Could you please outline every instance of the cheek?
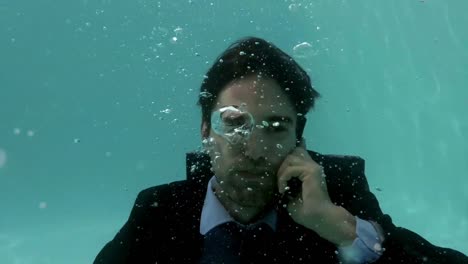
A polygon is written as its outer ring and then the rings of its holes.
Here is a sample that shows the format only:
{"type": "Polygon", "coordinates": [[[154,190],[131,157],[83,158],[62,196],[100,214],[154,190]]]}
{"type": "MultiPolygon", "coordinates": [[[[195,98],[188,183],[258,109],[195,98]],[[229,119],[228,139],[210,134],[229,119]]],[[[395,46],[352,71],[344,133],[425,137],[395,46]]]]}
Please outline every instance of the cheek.
{"type": "Polygon", "coordinates": [[[282,137],[268,139],[268,143],[267,148],[272,155],[281,156],[287,155],[289,153],[293,150],[294,150],[296,146],[296,142],[295,138],[287,136],[289,137],[285,138],[280,138],[282,137]]]}
{"type": "Polygon", "coordinates": [[[223,138],[213,133],[210,135],[213,139],[213,143],[210,147],[208,152],[210,156],[212,163],[212,167],[217,171],[215,172],[220,173],[225,170],[229,169],[229,168],[234,157],[230,148],[229,144],[227,144],[223,138]]]}
{"type": "Polygon", "coordinates": [[[268,148],[270,150],[266,152],[267,154],[268,159],[273,166],[277,168],[279,168],[279,167],[286,157],[296,148],[296,144],[295,139],[287,139],[289,140],[278,141],[271,143],[268,148]]]}

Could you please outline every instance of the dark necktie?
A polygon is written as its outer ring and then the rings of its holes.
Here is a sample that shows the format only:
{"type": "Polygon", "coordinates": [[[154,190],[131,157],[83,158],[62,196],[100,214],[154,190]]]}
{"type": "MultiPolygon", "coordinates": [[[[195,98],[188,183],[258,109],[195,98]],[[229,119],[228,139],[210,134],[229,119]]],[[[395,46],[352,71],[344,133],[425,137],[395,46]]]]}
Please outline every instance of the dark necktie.
{"type": "Polygon", "coordinates": [[[200,263],[204,264],[213,263],[219,264],[223,263],[227,264],[254,263],[267,263],[271,262],[273,251],[271,247],[273,244],[273,231],[269,225],[265,223],[261,223],[249,228],[241,226],[234,222],[229,222],[220,225],[212,229],[205,235],[203,252],[200,263]]]}

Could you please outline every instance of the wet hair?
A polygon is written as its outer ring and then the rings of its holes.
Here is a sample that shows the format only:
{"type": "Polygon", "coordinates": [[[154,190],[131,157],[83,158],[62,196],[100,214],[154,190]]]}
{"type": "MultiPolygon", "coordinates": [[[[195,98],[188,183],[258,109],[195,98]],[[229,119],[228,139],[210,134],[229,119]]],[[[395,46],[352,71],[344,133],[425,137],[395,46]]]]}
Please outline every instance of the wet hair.
{"type": "MultiPolygon", "coordinates": [[[[270,78],[276,81],[285,93],[294,107],[299,117],[304,116],[314,107],[315,100],[319,98],[320,94],[313,88],[310,78],[303,68],[290,56],[270,42],[260,38],[254,37],[245,37],[234,42],[221,54],[216,59],[214,63],[205,75],[200,88],[200,92],[197,105],[201,106],[202,116],[202,123],[205,121],[209,128],[211,127],[210,120],[212,110],[216,103],[218,96],[227,84],[237,79],[245,78],[254,74],[270,78]]],[[[303,126],[296,132],[302,135],[303,126]]]]}

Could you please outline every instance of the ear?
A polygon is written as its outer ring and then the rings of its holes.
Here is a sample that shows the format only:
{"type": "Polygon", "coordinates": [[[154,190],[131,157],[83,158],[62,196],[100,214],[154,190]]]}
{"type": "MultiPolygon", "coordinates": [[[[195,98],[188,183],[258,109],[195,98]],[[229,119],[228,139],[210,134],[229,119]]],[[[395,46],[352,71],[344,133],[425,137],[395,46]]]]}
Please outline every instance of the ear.
{"type": "Polygon", "coordinates": [[[296,131],[296,145],[298,146],[300,145],[303,138],[303,134],[307,120],[305,116],[298,116],[297,120],[296,131]]]}
{"type": "Polygon", "coordinates": [[[208,125],[206,121],[202,121],[201,128],[201,133],[202,139],[210,137],[209,136],[209,131],[210,133],[209,129],[210,130],[208,125]]]}

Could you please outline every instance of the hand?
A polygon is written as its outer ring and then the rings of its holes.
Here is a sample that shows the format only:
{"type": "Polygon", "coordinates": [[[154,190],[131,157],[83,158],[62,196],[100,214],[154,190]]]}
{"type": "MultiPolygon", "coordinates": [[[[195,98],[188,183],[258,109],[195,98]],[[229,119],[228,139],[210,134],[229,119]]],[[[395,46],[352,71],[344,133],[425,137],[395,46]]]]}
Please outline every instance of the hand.
{"type": "Polygon", "coordinates": [[[338,245],[350,245],[356,236],[355,231],[356,223],[354,217],[345,208],[334,205],[329,196],[323,167],[316,163],[310,156],[306,149],[305,139],[302,139],[300,145],[293,150],[285,159],[279,169],[277,173],[279,193],[284,193],[287,183],[291,178],[296,177],[302,182],[302,186],[300,194],[296,197],[290,200],[287,205],[287,209],[290,215],[295,222],[305,227],[314,231],[327,240],[338,245]]]}
{"type": "Polygon", "coordinates": [[[287,182],[294,177],[297,177],[302,183],[301,193],[295,198],[290,200],[287,208],[293,219],[300,224],[305,225],[309,222],[317,222],[319,217],[329,209],[329,207],[334,206],[329,197],[323,168],[312,159],[306,150],[305,140],[302,138],[300,145],[293,150],[284,160],[278,171],[278,184],[279,192],[282,193],[286,190],[287,182]]]}

